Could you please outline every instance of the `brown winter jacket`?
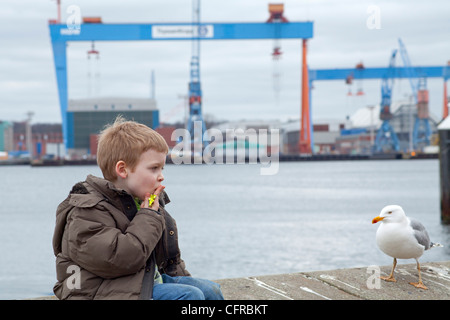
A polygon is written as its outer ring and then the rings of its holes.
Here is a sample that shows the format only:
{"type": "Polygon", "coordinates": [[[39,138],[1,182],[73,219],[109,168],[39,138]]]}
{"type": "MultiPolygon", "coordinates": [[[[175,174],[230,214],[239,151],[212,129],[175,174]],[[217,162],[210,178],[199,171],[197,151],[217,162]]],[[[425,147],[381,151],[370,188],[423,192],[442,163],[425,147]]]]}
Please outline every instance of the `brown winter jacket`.
{"type": "Polygon", "coordinates": [[[161,194],[159,212],[146,208],[138,210],[132,196],[123,190],[117,190],[110,181],[89,175],[86,180],[75,185],[68,196],[57,208],[55,229],[53,237],[53,247],[56,258],[56,270],[57,282],[54,287],[54,293],[60,299],[147,299],[151,297],[153,278],[156,263],[160,272],[173,276],[190,276],[180,256],[176,223],[163,207],[170,201],[165,191],[161,194]]]}

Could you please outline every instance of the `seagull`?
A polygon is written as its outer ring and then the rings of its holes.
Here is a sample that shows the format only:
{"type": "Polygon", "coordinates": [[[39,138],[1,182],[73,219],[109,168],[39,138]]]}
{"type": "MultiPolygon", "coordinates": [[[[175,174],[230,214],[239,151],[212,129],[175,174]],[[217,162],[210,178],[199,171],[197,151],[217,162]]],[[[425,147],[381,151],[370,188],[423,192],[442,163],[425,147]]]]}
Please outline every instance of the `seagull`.
{"type": "Polygon", "coordinates": [[[391,274],[387,277],[379,277],[386,281],[397,282],[393,275],[398,259],[410,259],[414,258],[416,260],[419,279],[416,283],[409,283],[417,288],[428,289],[423,283],[421,277],[419,259],[425,251],[433,247],[442,247],[441,244],[431,242],[428,234],[424,226],[418,221],[412,218],[408,218],[401,206],[395,205],[388,205],[382,209],[379,215],[372,220],[372,224],[382,221],[376,233],[376,241],[379,248],[386,254],[394,258],[391,274]]]}

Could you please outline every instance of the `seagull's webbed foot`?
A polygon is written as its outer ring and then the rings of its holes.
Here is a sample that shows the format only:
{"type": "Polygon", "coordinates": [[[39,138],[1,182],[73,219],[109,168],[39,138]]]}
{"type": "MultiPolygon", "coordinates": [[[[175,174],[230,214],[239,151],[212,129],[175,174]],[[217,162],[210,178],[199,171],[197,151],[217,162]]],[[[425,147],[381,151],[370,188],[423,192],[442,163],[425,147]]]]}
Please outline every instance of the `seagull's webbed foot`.
{"type": "Polygon", "coordinates": [[[390,282],[394,282],[398,281],[393,277],[392,273],[390,276],[386,277],[380,276],[380,279],[390,282]]]}
{"type": "Polygon", "coordinates": [[[422,281],[420,281],[415,283],[413,282],[408,283],[410,284],[417,288],[427,290],[429,289],[424,285],[422,281]]]}

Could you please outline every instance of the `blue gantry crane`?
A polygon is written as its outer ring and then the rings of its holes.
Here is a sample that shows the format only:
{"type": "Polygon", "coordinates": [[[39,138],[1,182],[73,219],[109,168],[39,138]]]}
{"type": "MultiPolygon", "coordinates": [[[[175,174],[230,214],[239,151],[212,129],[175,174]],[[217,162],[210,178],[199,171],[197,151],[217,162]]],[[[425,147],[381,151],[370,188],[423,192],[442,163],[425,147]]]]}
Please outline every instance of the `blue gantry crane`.
{"type": "Polygon", "coordinates": [[[406,48],[401,39],[398,39],[401,54],[408,76],[411,87],[414,100],[417,106],[417,113],[414,125],[412,139],[413,150],[418,149],[420,144],[423,143],[427,146],[430,142],[432,133],[429,122],[428,93],[425,76],[418,73],[417,70],[412,67],[406,48]]]}
{"type": "MultiPolygon", "coordinates": [[[[203,23],[198,18],[197,29],[193,27],[192,23],[104,23],[99,20],[86,23],[84,18],[82,23],[78,26],[67,25],[59,19],[49,21],[49,28],[52,47],[60,108],[62,119],[62,126],[64,142],[66,150],[75,149],[75,143],[74,111],[68,111],[67,43],[85,41],[190,41],[198,40],[203,41],[234,40],[258,40],[279,38],[280,39],[309,39],[313,37],[313,22],[291,22],[278,25],[264,22],[236,23],[203,23]],[[194,29],[199,31],[194,35],[194,29]]],[[[201,110],[200,64],[193,59],[194,64],[190,74],[197,77],[190,78],[190,98],[197,103],[189,104],[193,120],[201,110]]],[[[153,127],[157,127],[159,123],[154,123],[153,127]]]]}
{"type": "MultiPolygon", "coordinates": [[[[190,41],[197,40],[201,41],[271,39],[303,39],[303,54],[306,58],[306,40],[313,38],[313,22],[294,22],[275,24],[263,22],[259,23],[202,23],[198,22],[198,32],[194,37],[192,23],[102,23],[101,20],[87,21],[84,17],[82,24],[73,26],[62,22],[59,14],[58,19],[49,21],[49,28],[54,61],[59,102],[62,119],[62,127],[65,146],[67,150],[75,148],[74,129],[74,112],[68,109],[67,44],[71,42],[90,41],[190,41]]],[[[302,93],[302,111],[304,103],[306,108],[311,109],[311,89],[314,81],[327,80],[345,80],[351,75],[355,80],[370,79],[381,79],[386,75],[388,67],[357,69],[353,68],[333,69],[309,69],[304,59],[302,70],[306,70],[306,76],[302,82],[302,93]],[[303,96],[310,97],[303,103],[303,96]]],[[[392,67],[393,78],[411,78],[410,72],[420,73],[421,77],[444,78],[444,84],[450,74],[450,66],[412,66],[407,67],[392,67]]],[[[199,104],[192,104],[191,110],[193,115],[201,109],[200,63],[196,66],[193,58],[194,66],[198,72],[198,86],[193,85],[190,97],[200,97],[199,104]]],[[[305,126],[310,136],[311,149],[313,149],[313,139],[312,122],[305,126]]],[[[192,77],[189,85],[196,83],[192,77]]],[[[195,75],[195,68],[192,69],[191,75],[195,75]]],[[[155,128],[159,123],[154,123],[155,128]]],[[[427,110],[427,106],[421,109],[427,110]]]]}
{"type": "Polygon", "coordinates": [[[388,149],[398,152],[400,148],[399,145],[399,141],[397,135],[391,125],[390,122],[393,116],[391,112],[391,104],[392,90],[394,82],[394,78],[393,69],[395,65],[395,60],[397,52],[395,48],[392,52],[390,59],[389,67],[386,74],[382,80],[381,92],[382,98],[380,108],[380,112],[379,116],[382,121],[382,124],[377,134],[374,145],[374,151],[378,153],[385,151],[388,149]]]}
{"type": "MultiPolygon", "coordinates": [[[[450,73],[450,65],[442,66],[412,66],[409,63],[409,66],[396,66],[391,68],[387,67],[378,67],[370,68],[366,67],[362,69],[354,68],[317,69],[309,69],[309,81],[308,90],[312,90],[314,81],[346,80],[350,77],[355,80],[362,79],[383,79],[388,74],[392,75],[392,78],[401,79],[411,79],[411,74],[420,74],[421,77],[426,78],[444,78],[444,84],[450,73]]],[[[419,82],[417,82],[417,87],[418,89],[413,92],[418,92],[419,86],[419,82]]],[[[426,104],[426,112],[428,109],[428,104],[426,104]]],[[[310,101],[311,107],[313,103],[310,101]]]]}

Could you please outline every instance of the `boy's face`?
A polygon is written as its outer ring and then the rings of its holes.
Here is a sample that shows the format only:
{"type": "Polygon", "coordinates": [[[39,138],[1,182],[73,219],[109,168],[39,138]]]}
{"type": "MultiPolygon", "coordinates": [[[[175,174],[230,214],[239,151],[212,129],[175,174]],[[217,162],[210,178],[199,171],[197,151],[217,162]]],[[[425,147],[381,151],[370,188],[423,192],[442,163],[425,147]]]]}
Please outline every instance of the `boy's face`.
{"type": "Polygon", "coordinates": [[[146,193],[154,193],[154,192],[164,179],[162,172],[165,164],[166,154],[150,149],[142,154],[136,166],[132,172],[129,169],[127,177],[124,181],[126,185],[126,190],[132,195],[143,201],[146,193]]]}

